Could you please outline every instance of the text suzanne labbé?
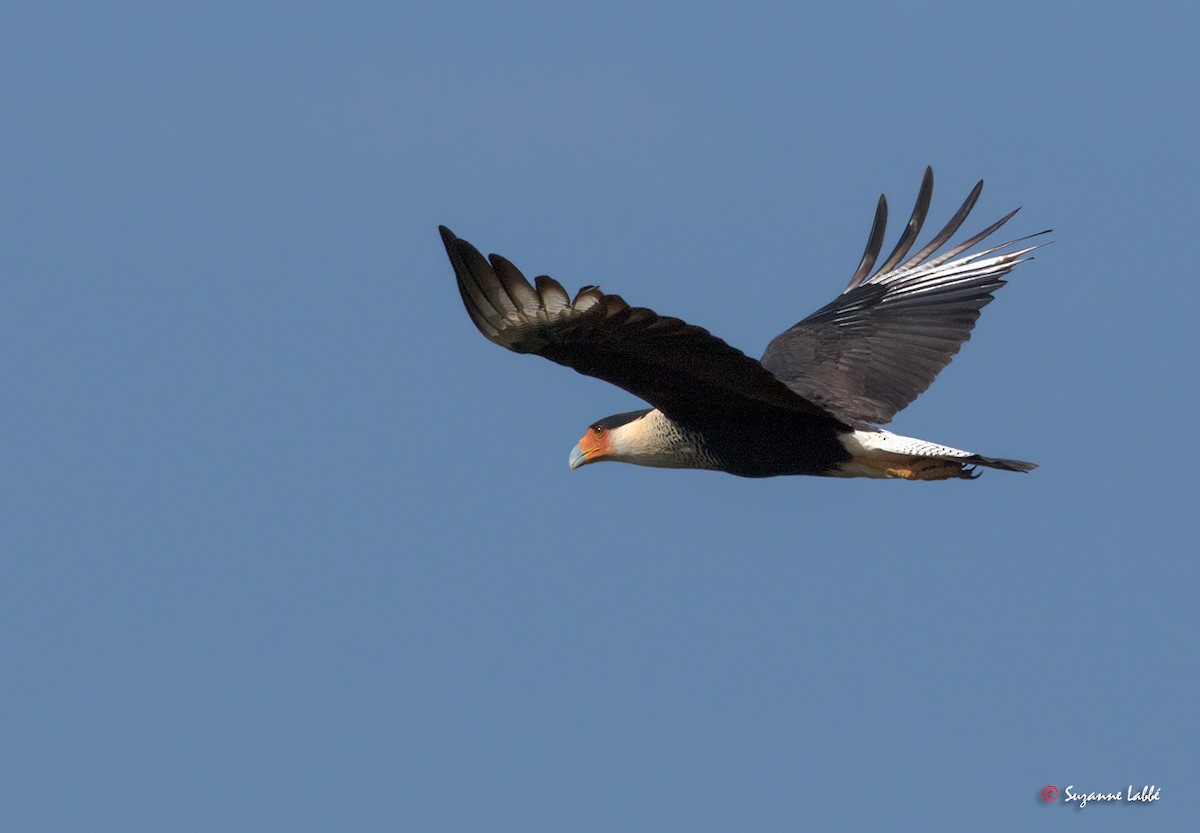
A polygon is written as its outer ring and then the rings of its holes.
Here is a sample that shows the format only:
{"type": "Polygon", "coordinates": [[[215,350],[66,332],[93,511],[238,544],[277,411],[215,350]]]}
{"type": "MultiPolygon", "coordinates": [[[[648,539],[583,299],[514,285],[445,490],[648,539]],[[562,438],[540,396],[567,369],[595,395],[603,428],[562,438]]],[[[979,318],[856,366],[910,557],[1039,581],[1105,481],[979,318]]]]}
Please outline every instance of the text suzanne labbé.
{"type": "Polygon", "coordinates": [[[1114,793],[1073,793],[1074,785],[1067,785],[1064,790],[1064,802],[1069,803],[1076,801],[1080,802],[1079,807],[1083,808],[1091,801],[1152,802],[1160,799],[1161,788],[1154,786],[1144,786],[1140,792],[1135,792],[1134,787],[1130,785],[1127,792],[1118,791],[1114,793]]]}

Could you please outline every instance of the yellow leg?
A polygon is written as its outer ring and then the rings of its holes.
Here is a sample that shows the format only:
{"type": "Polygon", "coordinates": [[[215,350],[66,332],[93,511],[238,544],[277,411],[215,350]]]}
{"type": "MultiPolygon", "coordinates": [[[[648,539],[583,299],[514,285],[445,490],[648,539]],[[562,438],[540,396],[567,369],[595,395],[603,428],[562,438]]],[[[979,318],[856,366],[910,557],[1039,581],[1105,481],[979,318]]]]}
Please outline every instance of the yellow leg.
{"type": "Polygon", "coordinates": [[[973,479],[976,475],[972,474],[973,469],[956,462],[929,458],[911,457],[907,458],[899,457],[894,460],[882,460],[863,457],[854,457],[851,461],[877,470],[891,477],[912,480],[929,481],[951,479],[973,479]]]}

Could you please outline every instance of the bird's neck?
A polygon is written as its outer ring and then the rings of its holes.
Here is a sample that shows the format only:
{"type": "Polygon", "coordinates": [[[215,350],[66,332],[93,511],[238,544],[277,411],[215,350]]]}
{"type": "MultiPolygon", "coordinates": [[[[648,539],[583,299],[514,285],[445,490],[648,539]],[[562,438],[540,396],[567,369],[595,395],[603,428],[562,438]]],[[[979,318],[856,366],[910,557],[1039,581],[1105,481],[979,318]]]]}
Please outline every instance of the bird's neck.
{"type": "Polygon", "coordinates": [[[702,437],[672,421],[657,409],[653,409],[644,416],[613,430],[610,440],[612,450],[608,456],[611,460],[653,467],[697,469],[719,469],[718,463],[706,452],[702,437]]]}

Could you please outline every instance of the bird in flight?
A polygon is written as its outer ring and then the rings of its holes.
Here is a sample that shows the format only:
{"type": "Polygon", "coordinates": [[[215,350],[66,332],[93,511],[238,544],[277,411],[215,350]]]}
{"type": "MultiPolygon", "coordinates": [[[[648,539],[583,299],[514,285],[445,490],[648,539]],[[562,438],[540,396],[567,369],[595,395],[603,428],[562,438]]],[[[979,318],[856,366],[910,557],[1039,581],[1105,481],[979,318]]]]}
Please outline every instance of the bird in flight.
{"type": "Polygon", "coordinates": [[[908,256],[923,226],[932,197],[933,173],[927,167],[912,214],[895,248],[877,268],[888,216],[885,196],[880,197],[863,257],[845,289],[833,301],[774,338],[758,361],[699,327],[628,304],[619,296],[585,285],[572,299],[557,281],[542,275],[531,284],[511,262],[494,253],[488,259],[445,227],[439,228],[469,317],[488,340],[515,352],[536,354],[629,391],[653,407],[603,418],[591,425],[569,456],[570,468],[607,460],[657,467],[717,470],[745,477],[805,475],[933,480],[977,478],[977,466],[1025,473],[1036,467],[1033,463],[990,457],[880,429],[925,390],[970,336],[981,309],[991,302],[1004,277],[1038,245],[1013,248],[1028,237],[964,255],[1011,219],[1015,210],[970,239],[939,255],[973,209],[984,184],[980,181],[944,228],[912,256],[908,256]]]}

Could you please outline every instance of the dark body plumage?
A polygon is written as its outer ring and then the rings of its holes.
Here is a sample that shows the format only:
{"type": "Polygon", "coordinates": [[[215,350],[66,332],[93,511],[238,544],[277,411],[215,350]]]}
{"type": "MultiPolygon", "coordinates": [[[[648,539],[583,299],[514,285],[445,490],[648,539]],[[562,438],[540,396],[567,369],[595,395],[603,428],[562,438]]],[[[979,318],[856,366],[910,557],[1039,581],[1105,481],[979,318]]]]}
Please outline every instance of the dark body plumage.
{"type": "MultiPolygon", "coordinates": [[[[793,413],[767,407],[755,407],[741,411],[709,414],[694,421],[687,415],[670,417],[681,430],[683,444],[696,448],[710,465],[706,467],[745,477],[766,477],[782,475],[825,475],[838,464],[848,461],[851,455],[837,438],[851,429],[846,424],[832,417],[816,415],[799,418],[793,413]]],[[[667,432],[668,442],[674,439],[673,432],[667,432]]]]}
{"type": "Polygon", "coordinates": [[[443,226],[440,231],[467,311],[479,330],[490,340],[515,352],[535,354],[622,387],[655,407],[595,422],[572,456],[572,467],[601,458],[658,466],[714,469],[749,477],[795,474],[941,479],[969,476],[973,465],[1027,471],[1033,464],[992,459],[877,429],[926,388],[968,337],[978,315],[1009,271],[1034,247],[994,254],[1011,243],[953,260],[1009,220],[1010,215],[943,256],[932,256],[955,233],[977,200],[983,183],[979,183],[943,231],[907,261],[931,202],[932,172],[927,170],[913,215],[894,250],[874,274],[886,223],[886,201],[881,197],[865,254],[848,287],[837,299],[773,339],[760,363],[699,327],[637,307],[589,285],[571,299],[559,283],[543,275],[530,284],[511,262],[495,254],[488,259],[443,226]]]}

